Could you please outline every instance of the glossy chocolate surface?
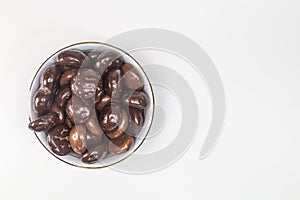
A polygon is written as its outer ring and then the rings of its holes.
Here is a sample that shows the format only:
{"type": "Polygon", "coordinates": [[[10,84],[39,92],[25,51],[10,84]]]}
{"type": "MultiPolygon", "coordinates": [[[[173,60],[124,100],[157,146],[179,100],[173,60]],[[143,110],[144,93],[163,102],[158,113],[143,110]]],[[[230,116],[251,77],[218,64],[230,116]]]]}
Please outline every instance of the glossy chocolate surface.
{"type": "Polygon", "coordinates": [[[100,112],[104,109],[103,108],[111,103],[111,97],[107,95],[104,94],[102,98],[100,100],[96,105],[96,110],[100,112]]]}
{"type": "Polygon", "coordinates": [[[58,54],[57,63],[60,65],[64,66],[79,67],[82,65],[86,58],[85,54],[82,52],[78,50],[66,50],[58,54]]]}
{"type": "Polygon", "coordinates": [[[125,105],[129,107],[131,107],[139,109],[144,109],[148,108],[149,104],[149,98],[147,94],[145,92],[141,91],[135,91],[127,94],[123,97],[125,105]]]}
{"type": "Polygon", "coordinates": [[[117,68],[112,68],[114,69],[109,70],[106,75],[104,85],[104,89],[107,95],[114,99],[115,98],[119,98],[122,92],[123,87],[122,80],[122,74],[121,70],[117,68]]]}
{"type": "Polygon", "coordinates": [[[73,127],[70,132],[69,137],[70,144],[74,152],[81,154],[85,152],[86,150],[86,149],[87,131],[85,127],[86,126],[81,125],[77,125],[73,127]]]}
{"type": "Polygon", "coordinates": [[[124,109],[120,109],[122,110],[118,111],[122,113],[122,117],[120,123],[119,123],[117,128],[115,130],[108,132],[106,132],[106,134],[110,139],[114,139],[119,137],[124,134],[125,131],[128,125],[128,116],[124,109]]]}
{"type": "Polygon", "coordinates": [[[61,69],[56,65],[52,65],[48,67],[43,74],[40,81],[41,81],[40,86],[46,88],[53,94],[55,92],[57,84],[61,74],[61,69]]]}
{"type": "Polygon", "coordinates": [[[143,126],[144,122],[144,118],[141,110],[134,108],[129,108],[129,124],[126,130],[126,134],[127,133],[133,136],[139,133],[143,126]]]}
{"type": "Polygon", "coordinates": [[[76,75],[78,71],[78,69],[71,69],[67,70],[61,75],[59,84],[61,85],[59,86],[62,86],[70,84],[71,81],[76,75]]]}
{"type": "Polygon", "coordinates": [[[59,91],[58,89],[57,95],[55,101],[55,103],[58,107],[63,109],[69,100],[72,96],[72,92],[70,88],[68,87],[62,87],[59,91]]]}
{"type": "Polygon", "coordinates": [[[28,127],[33,130],[37,132],[41,132],[44,131],[46,132],[50,130],[55,126],[58,124],[58,119],[59,121],[57,114],[53,113],[48,113],[50,114],[44,115],[42,116],[29,123],[28,127]]]}
{"type": "Polygon", "coordinates": [[[123,134],[121,137],[111,140],[111,143],[109,143],[109,152],[113,154],[120,154],[125,152],[129,150],[129,148],[133,145],[134,141],[133,137],[127,134],[123,134]]]}
{"type": "Polygon", "coordinates": [[[68,141],[69,132],[69,128],[67,126],[63,125],[58,125],[52,130],[48,133],[47,137],[47,141],[52,151],[56,154],[60,156],[63,156],[69,154],[71,151],[70,145],[68,141]]]}
{"type": "Polygon", "coordinates": [[[99,116],[99,121],[102,128],[104,132],[108,133],[116,130],[122,122],[123,121],[123,117],[122,108],[119,106],[114,104],[112,105],[106,106],[101,112],[99,116]]]}
{"type": "Polygon", "coordinates": [[[45,114],[45,113],[49,111],[52,105],[53,101],[53,95],[48,88],[42,87],[35,92],[33,99],[33,108],[35,112],[39,115],[45,114]]]}

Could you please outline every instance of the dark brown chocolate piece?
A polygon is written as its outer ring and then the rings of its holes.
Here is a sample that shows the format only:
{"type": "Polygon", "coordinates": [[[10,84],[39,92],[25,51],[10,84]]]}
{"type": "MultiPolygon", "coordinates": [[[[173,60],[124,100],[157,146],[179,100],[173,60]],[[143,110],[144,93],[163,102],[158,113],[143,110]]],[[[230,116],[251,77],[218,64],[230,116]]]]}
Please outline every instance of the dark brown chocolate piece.
{"type": "Polygon", "coordinates": [[[69,133],[69,129],[67,126],[63,125],[58,125],[52,130],[48,133],[47,137],[47,141],[52,151],[56,154],[62,156],[69,154],[71,151],[70,145],[68,139],[69,133]]]}
{"type": "Polygon", "coordinates": [[[90,164],[92,164],[103,159],[106,156],[107,152],[107,148],[106,144],[101,144],[103,145],[100,145],[96,147],[89,151],[87,151],[84,155],[83,153],[82,159],[81,157],[82,162],[90,164]]]}
{"type": "Polygon", "coordinates": [[[54,65],[50,65],[45,71],[41,77],[40,83],[40,87],[43,87],[48,88],[49,91],[53,94],[55,91],[59,78],[61,74],[61,72],[59,66],[54,65]]]}
{"type": "Polygon", "coordinates": [[[58,107],[64,109],[65,106],[69,100],[72,96],[72,93],[70,88],[68,87],[62,87],[58,92],[56,96],[55,103],[58,107]]]}
{"type": "Polygon", "coordinates": [[[126,130],[126,134],[127,133],[133,136],[134,136],[138,134],[142,128],[144,123],[144,118],[141,110],[135,108],[131,108],[130,106],[129,111],[129,121],[128,126],[126,130]]]}
{"type": "Polygon", "coordinates": [[[54,65],[50,65],[45,71],[41,77],[40,82],[40,87],[43,87],[48,89],[51,94],[54,94],[61,74],[61,70],[60,70],[59,66],[54,65]]]}
{"type": "Polygon", "coordinates": [[[109,132],[106,133],[106,134],[110,139],[114,139],[119,137],[123,134],[124,134],[125,131],[128,125],[128,118],[127,114],[124,109],[121,109],[122,115],[121,121],[116,130],[109,132]]]}
{"type": "Polygon", "coordinates": [[[103,95],[103,96],[100,100],[96,105],[96,110],[100,112],[101,112],[103,108],[111,103],[111,97],[107,95],[103,95]]]}
{"type": "Polygon", "coordinates": [[[120,154],[125,152],[129,150],[132,145],[133,145],[134,141],[133,137],[127,134],[123,134],[121,137],[111,140],[108,147],[110,153],[113,154],[120,154]]]}
{"type": "Polygon", "coordinates": [[[141,91],[134,91],[133,93],[129,93],[124,96],[123,99],[126,106],[133,107],[139,109],[144,109],[148,108],[149,104],[149,98],[147,94],[145,92],[141,91]]]}
{"type": "Polygon", "coordinates": [[[32,130],[36,131],[37,132],[46,131],[46,132],[50,130],[55,126],[58,124],[58,117],[56,113],[50,113],[46,115],[44,115],[42,116],[29,123],[29,125],[28,127],[32,130]]]}
{"type": "Polygon", "coordinates": [[[82,65],[86,58],[85,54],[78,50],[66,50],[58,54],[57,63],[62,66],[66,66],[79,67],[82,65]]]}
{"type": "Polygon", "coordinates": [[[121,107],[115,104],[111,104],[113,105],[106,106],[102,111],[99,116],[99,121],[103,131],[106,133],[114,131],[119,127],[123,120],[123,115],[121,107]]]}
{"type": "Polygon", "coordinates": [[[70,84],[71,81],[76,75],[78,71],[78,69],[69,69],[71,70],[67,70],[61,75],[60,80],[60,86],[64,86],[70,84]]]}
{"type": "Polygon", "coordinates": [[[85,127],[86,126],[81,125],[77,125],[73,127],[70,132],[69,137],[70,144],[74,152],[81,154],[85,152],[86,150],[86,149],[87,131],[85,127]]]}
{"type": "Polygon", "coordinates": [[[43,88],[39,88],[35,93],[33,97],[33,110],[39,115],[45,114],[45,113],[49,111],[52,105],[53,101],[53,97],[52,93],[48,88],[42,87],[43,88]]]}
{"type": "Polygon", "coordinates": [[[50,112],[55,113],[56,113],[58,117],[58,122],[56,123],[60,124],[64,124],[65,120],[65,113],[63,109],[58,107],[56,103],[54,103],[51,108],[50,111],[50,112]]]}
{"type": "Polygon", "coordinates": [[[116,99],[114,98],[119,98],[122,92],[122,73],[120,69],[110,69],[106,74],[105,80],[104,87],[106,94],[110,96],[111,98],[116,99]]]}

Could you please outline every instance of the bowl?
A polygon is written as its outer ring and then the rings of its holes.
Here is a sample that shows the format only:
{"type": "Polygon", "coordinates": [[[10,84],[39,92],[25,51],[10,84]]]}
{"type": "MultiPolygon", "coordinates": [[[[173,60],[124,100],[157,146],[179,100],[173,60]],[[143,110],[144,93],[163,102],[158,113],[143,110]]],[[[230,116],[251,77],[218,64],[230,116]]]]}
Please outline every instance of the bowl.
{"type": "MultiPolygon", "coordinates": [[[[62,156],[55,153],[49,145],[49,136],[54,127],[47,131],[35,132],[35,136],[45,149],[52,155],[61,161],[73,166],[87,168],[101,168],[113,165],[125,159],[133,153],[140,147],[147,136],[152,123],[154,111],[154,98],[151,83],[141,65],[131,56],[126,52],[118,48],[108,44],[97,42],[84,42],[71,45],[61,49],[50,56],[40,67],[33,78],[30,88],[30,105],[29,116],[30,122],[32,122],[45,114],[42,115],[37,113],[34,104],[36,91],[41,87],[41,78],[46,70],[51,66],[55,65],[56,67],[60,68],[62,75],[65,71],[70,70],[69,65],[62,64],[61,59],[58,63],[59,57],[63,52],[72,51],[81,51],[86,57],[86,59],[80,66],[72,67],[77,69],[78,71],[75,77],[79,77],[79,71],[83,71],[90,67],[98,73],[95,69],[95,59],[98,59],[100,55],[105,52],[114,52],[122,58],[124,63],[128,64],[133,67],[139,75],[144,84],[142,89],[139,89],[148,96],[148,106],[140,110],[143,116],[143,123],[138,132],[134,134],[128,133],[126,128],[121,134],[127,134],[131,136],[133,143],[127,151],[120,153],[110,152],[108,147],[114,146],[116,140],[111,138],[108,132],[103,130],[103,122],[105,115],[105,109],[97,110],[94,101],[89,101],[88,103],[91,107],[91,113],[95,113],[95,119],[98,119],[98,123],[102,131],[102,142],[106,147],[107,152],[104,157],[94,162],[88,163],[82,161],[82,158],[85,153],[89,152],[91,148],[86,148],[86,152],[79,153],[72,149],[70,153],[62,156]],[[99,121],[100,117],[103,121],[99,121]]],[[[131,98],[136,90],[124,86],[124,73],[121,80],[117,83],[123,84],[122,94],[117,98],[114,93],[110,93],[112,99],[110,105],[116,105],[116,107],[120,107],[127,112],[128,121],[134,121],[128,111],[133,108],[134,100],[132,104],[128,104],[124,93],[131,98]]],[[[99,73],[101,77],[103,84],[109,82],[107,76],[110,70],[109,65],[103,72],[99,73]]],[[[78,132],[80,131],[79,126],[83,124],[74,118],[73,123],[68,131],[69,135],[72,128],[77,127],[78,132]]],[[[70,99],[78,98],[72,89],[72,95],[70,99]]],[[[72,147],[70,139],[70,135],[66,137],[68,140],[68,144],[72,147]]],[[[65,116],[69,116],[66,113],[66,105],[63,109],[65,116]]],[[[104,94],[108,94],[107,90],[103,89],[104,94]]],[[[87,134],[91,134],[87,128],[87,134]]],[[[72,88],[75,82],[73,77],[73,83],[72,88]]],[[[53,111],[47,111],[46,114],[53,111]]]]}

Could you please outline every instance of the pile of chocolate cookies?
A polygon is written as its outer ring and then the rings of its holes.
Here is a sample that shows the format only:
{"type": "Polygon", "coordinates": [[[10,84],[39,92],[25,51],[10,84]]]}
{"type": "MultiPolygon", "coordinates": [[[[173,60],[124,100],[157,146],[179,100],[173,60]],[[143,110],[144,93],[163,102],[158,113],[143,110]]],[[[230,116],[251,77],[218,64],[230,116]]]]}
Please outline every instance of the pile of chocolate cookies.
{"type": "Polygon", "coordinates": [[[89,50],[70,49],[60,52],[55,56],[55,60],[46,66],[39,78],[39,88],[34,92],[32,100],[32,107],[36,117],[29,123],[29,128],[37,132],[42,132],[46,134],[48,146],[56,155],[63,156],[70,154],[81,158],[82,162],[91,164],[108,157],[121,154],[129,150],[133,145],[138,134],[141,132],[150,102],[149,96],[144,88],[145,81],[139,70],[129,63],[126,63],[122,55],[116,51],[110,50],[101,51],[89,50]]]}

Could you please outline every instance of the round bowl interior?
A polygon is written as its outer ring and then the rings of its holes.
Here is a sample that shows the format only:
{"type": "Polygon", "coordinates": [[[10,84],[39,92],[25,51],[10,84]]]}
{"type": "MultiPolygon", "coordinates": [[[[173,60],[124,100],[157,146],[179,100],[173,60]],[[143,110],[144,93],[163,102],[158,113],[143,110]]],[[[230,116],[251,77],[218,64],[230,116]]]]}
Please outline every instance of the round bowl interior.
{"type": "Polygon", "coordinates": [[[122,154],[118,155],[113,155],[106,157],[100,161],[93,164],[87,164],[82,162],[79,155],[72,153],[68,155],[64,156],[59,156],[53,153],[50,148],[47,142],[47,138],[45,133],[41,132],[35,133],[37,138],[43,146],[46,149],[54,156],[58,159],[68,164],[79,167],[88,168],[100,168],[109,166],[117,163],[121,161],[129,156],[135,151],[136,151],[143,142],[147,135],[151,125],[153,117],[154,109],[154,98],[152,88],[149,80],[144,71],[137,61],[128,54],[120,49],[104,43],[88,42],[71,45],[58,51],[49,57],[40,67],[35,75],[30,87],[30,122],[38,117],[33,108],[33,97],[35,92],[38,88],[40,84],[40,78],[43,73],[49,65],[55,62],[58,54],[63,51],[68,50],[80,50],[84,52],[94,51],[98,52],[102,52],[108,50],[117,51],[124,59],[125,63],[130,63],[137,70],[144,81],[144,91],[148,94],[149,98],[149,107],[144,114],[144,124],[139,134],[135,138],[135,142],[128,151],[122,154]]]}

